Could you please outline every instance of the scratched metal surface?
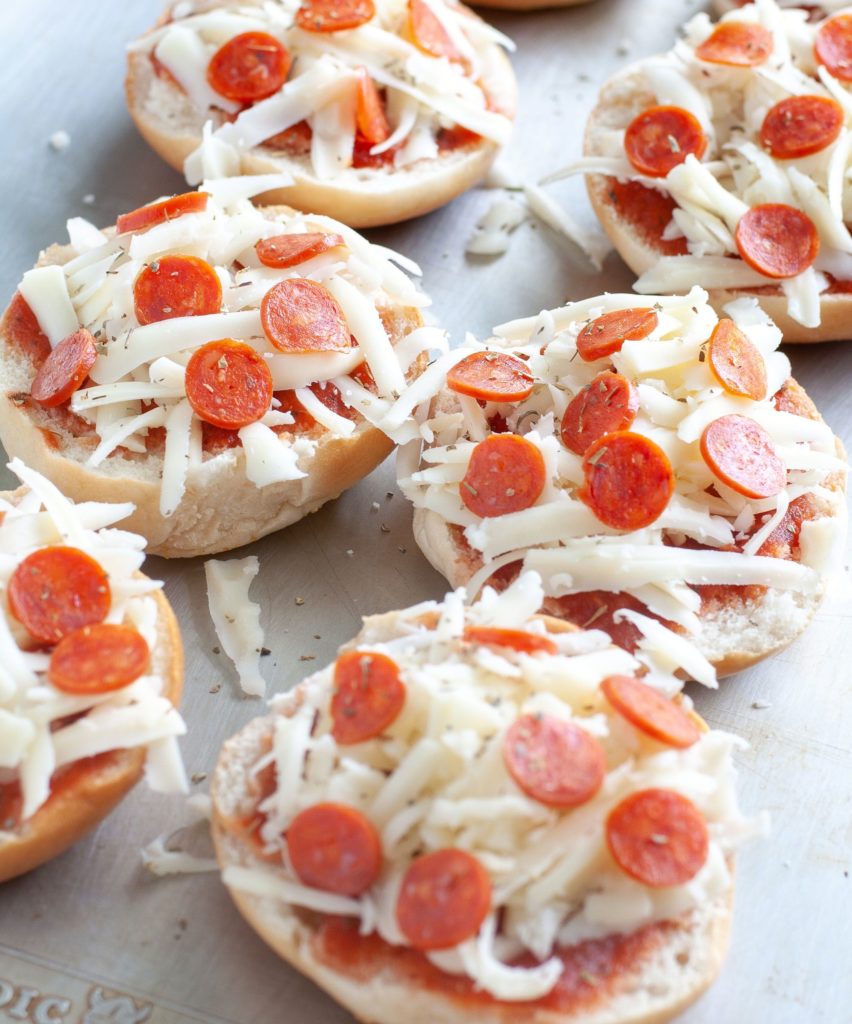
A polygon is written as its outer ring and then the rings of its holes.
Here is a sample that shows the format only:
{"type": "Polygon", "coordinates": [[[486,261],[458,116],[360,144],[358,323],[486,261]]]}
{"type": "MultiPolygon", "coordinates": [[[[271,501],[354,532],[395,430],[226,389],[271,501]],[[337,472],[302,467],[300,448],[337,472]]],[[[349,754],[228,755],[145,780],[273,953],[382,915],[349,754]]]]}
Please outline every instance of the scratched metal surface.
{"type": "MultiPolygon", "coordinates": [[[[347,1024],[349,1016],[270,953],[240,919],[214,874],[154,880],[141,866],[138,850],[149,839],[186,821],[181,799],[165,800],[139,787],[91,837],[50,865],[0,889],[0,1021],[61,1021],[67,1024],[214,1022],[347,1024]]],[[[852,938],[849,863],[852,840],[851,602],[838,599],[824,607],[808,634],[787,652],[727,683],[719,694],[693,694],[710,723],[737,730],[752,746],[740,756],[743,804],[773,813],[774,837],[747,849],[740,861],[736,917],[729,961],[714,989],[681,1019],[686,1023],[833,1024],[852,1020],[852,938]]],[[[65,217],[85,214],[101,224],[157,195],[181,190],[181,180],[141,143],[124,109],[122,44],[147,27],[158,13],[158,0],[113,3],[97,0],[7,2],[0,5],[0,122],[3,138],[0,291],[4,302],[40,248],[63,236],[65,217]],[[68,131],[71,146],[60,154],[47,145],[53,131],[68,131]]],[[[255,586],[272,655],[264,660],[270,693],[289,688],[357,630],[360,616],[441,595],[444,585],[412,544],[409,511],[394,487],[391,463],[332,505],[287,531],[239,552],[259,554],[262,570],[255,586]]],[[[670,45],[678,22],[698,8],[696,0],[602,0],[581,9],[494,18],[516,41],[522,105],[512,162],[533,179],[578,153],[581,125],[600,81],[625,61],[670,45]]],[[[490,198],[476,190],[428,218],[375,235],[421,262],[436,314],[458,341],[466,328],[483,334],[494,323],[588,294],[629,288],[629,274],[614,255],[597,275],[547,229],[521,226],[508,256],[496,261],[465,259],[464,240],[490,198]]],[[[187,653],[185,760],[190,774],[210,771],[220,742],[262,709],[260,703],[240,697],[227,662],[213,653],[216,640],[206,607],[202,561],[150,561],[148,571],[162,578],[182,625],[187,653]]],[[[852,373],[852,349],[836,344],[792,351],[794,369],[849,446],[852,423],[847,381],[852,373]]],[[[593,221],[577,182],[555,188],[581,222],[593,221]]]]}

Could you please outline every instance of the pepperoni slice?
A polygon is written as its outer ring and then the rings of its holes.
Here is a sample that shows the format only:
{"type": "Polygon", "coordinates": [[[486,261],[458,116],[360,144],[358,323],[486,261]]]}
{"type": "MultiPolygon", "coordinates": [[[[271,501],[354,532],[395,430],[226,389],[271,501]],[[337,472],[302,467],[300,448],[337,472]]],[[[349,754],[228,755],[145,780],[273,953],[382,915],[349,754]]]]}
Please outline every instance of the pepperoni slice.
{"type": "Polygon", "coordinates": [[[529,441],[513,434],[496,434],[488,437],[475,447],[459,490],[461,500],[469,510],[482,517],[494,517],[523,510],[534,505],[543,491],[546,480],[546,470],[543,457],[539,449],[529,441]]]}
{"type": "Polygon", "coordinates": [[[272,35],[259,31],[250,31],[231,38],[214,54],[207,68],[207,80],[212,89],[228,99],[244,103],[253,103],[275,94],[286,82],[291,67],[291,58],[286,48],[272,35]]]}
{"type": "Polygon", "coordinates": [[[767,113],[760,130],[760,143],[774,158],[787,160],[807,156],[825,149],[837,139],[845,123],[844,111],[834,98],[812,95],[790,96],[774,105],[767,113]]]}
{"type": "Polygon", "coordinates": [[[643,884],[653,887],[664,887],[684,884],[696,875],[707,859],[709,843],[707,826],[703,816],[689,799],[672,790],[653,788],[634,793],[618,804],[608,816],[606,824],[606,839],[610,852],[622,871],[643,884]]]}
{"type": "Polygon", "coordinates": [[[423,52],[434,57],[444,57],[452,61],[462,61],[462,56],[446,29],[428,4],[422,0],[409,0],[409,31],[414,44],[423,52]]]}
{"type": "Polygon", "coordinates": [[[624,140],[625,153],[632,166],[642,174],[652,177],[665,177],[672,169],[685,161],[688,155],[694,155],[700,160],[707,146],[707,138],[698,120],[687,110],[672,106],[658,106],[647,109],[634,118],[626,130],[624,140]]]}
{"type": "Polygon", "coordinates": [[[578,455],[583,455],[590,446],[606,434],[626,430],[635,420],[639,406],[638,393],[629,380],[620,373],[603,372],[582,388],[569,404],[562,418],[561,435],[563,442],[568,449],[578,455]]]}
{"type": "Polygon", "coordinates": [[[125,214],[119,215],[116,221],[116,234],[132,232],[137,233],[164,222],[188,213],[205,211],[209,197],[207,193],[195,191],[174,196],[136,209],[125,214]]]}
{"type": "Polygon", "coordinates": [[[524,630],[470,625],[466,627],[463,634],[463,641],[485,645],[506,646],[520,652],[532,654],[542,652],[553,655],[558,654],[558,646],[551,638],[540,634],[535,634],[524,630]]]}
{"type": "Polygon", "coordinates": [[[301,354],[319,351],[348,351],[351,347],[351,338],[344,314],[336,300],[325,287],[307,279],[293,278],[276,283],[264,296],[261,303],[261,319],[264,331],[274,347],[291,354],[301,354]]]}
{"type": "Polygon", "coordinates": [[[331,702],[332,734],[337,743],[349,745],[364,742],[379,735],[394,722],[402,710],[406,697],[406,690],[397,665],[391,658],[381,652],[357,651],[344,652],[336,661],[334,673],[334,694],[331,702]]]}
{"type": "Polygon", "coordinates": [[[767,29],[758,23],[735,20],[729,20],[719,24],[707,39],[695,48],[695,57],[706,62],[737,67],[753,67],[764,63],[773,52],[774,45],[772,33],[767,29]]]}
{"type": "Polygon", "coordinates": [[[744,496],[754,499],[772,497],[785,487],[787,479],[786,466],[776,451],[770,435],[756,422],[748,417],[732,414],[718,418],[706,427],[700,440],[701,453],[711,472],[727,485],[744,496]]]}
{"type": "Polygon", "coordinates": [[[557,808],[571,808],[586,802],[598,791],[606,774],[606,756],[598,740],[574,722],[543,715],[528,714],[518,718],[507,731],[503,751],[505,764],[510,775],[524,793],[538,802],[557,808]]]}
{"type": "Polygon", "coordinates": [[[37,550],[25,558],[15,569],[8,583],[8,600],[11,613],[37,641],[47,644],[56,644],[68,634],[79,628],[104,621],[110,607],[111,593],[107,574],[95,560],[79,549],[65,546],[54,546],[37,550]]]}
{"type": "Polygon", "coordinates": [[[519,402],[530,396],[536,379],[523,361],[507,353],[486,351],[473,353],[460,361],[448,373],[446,382],[449,389],[457,393],[469,396],[481,401],[502,402],[519,402]]]}
{"type": "Polygon", "coordinates": [[[47,676],[55,687],[64,692],[77,695],[103,694],[128,686],[143,674],[149,664],[149,651],[147,643],[138,631],[125,625],[101,623],[82,627],[66,635],[52,652],[47,676]]]}
{"type": "Polygon", "coordinates": [[[83,328],[61,340],[51,352],[36,374],[31,387],[31,397],[44,407],[50,408],[58,406],[68,400],[86,378],[97,357],[96,342],[91,333],[83,328]]]}
{"type": "Polygon", "coordinates": [[[692,746],[701,737],[701,732],[694,720],[680,705],[664,696],[637,678],[628,676],[612,676],[602,680],[601,690],[611,706],[634,726],[652,738],[671,747],[682,749],[692,746]]]}
{"type": "Polygon", "coordinates": [[[187,397],[193,409],[200,419],[217,427],[236,430],[260,419],[270,407],[273,391],[273,381],[269,366],[262,356],[247,344],[230,339],[222,339],[205,344],[194,352],[186,367],[185,385],[187,397]]]}
{"type": "Polygon", "coordinates": [[[766,397],[767,379],[765,362],[760,352],[747,336],[729,319],[721,319],[713,330],[708,345],[708,363],[713,374],[729,393],[759,401],[766,397]]]}
{"type": "Polygon", "coordinates": [[[817,229],[812,220],[803,212],[786,204],[761,204],[751,208],[741,218],[736,228],[735,239],[740,256],[749,266],[768,277],[782,279],[796,276],[811,266],[819,252],[820,242],[817,229]]]}
{"type": "Polygon", "coordinates": [[[267,267],[278,268],[286,268],[298,265],[327,251],[345,245],[343,237],[335,233],[306,232],[299,234],[283,234],[258,241],[255,247],[260,262],[267,267]]]}
{"type": "Polygon", "coordinates": [[[376,15],[373,0],[307,0],[296,13],[296,25],[305,31],[317,33],[329,33],[356,28],[370,21],[376,15]]]}
{"type": "Polygon", "coordinates": [[[384,142],[391,133],[382,98],[366,68],[360,66],[357,70],[356,115],[357,130],[370,145],[374,145],[384,142]]]}
{"type": "Polygon", "coordinates": [[[585,361],[591,362],[608,357],[620,351],[625,341],[641,340],[651,334],[658,324],[658,317],[655,309],[639,307],[622,310],[613,310],[598,317],[583,327],[578,336],[576,344],[579,355],[585,361]]]}
{"type": "Polygon", "coordinates": [[[153,261],[144,267],[137,277],[133,285],[135,312],[139,323],[143,325],[174,318],[218,313],[222,304],[222,284],[214,268],[204,260],[197,257],[184,255],[167,255],[153,261]]]}
{"type": "Polygon", "coordinates": [[[379,878],[382,855],[380,836],[372,822],[360,811],[347,805],[332,803],[322,803],[309,807],[295,816],[286,832],[287,845],[290,862],[296,874],[305,885],[325,891],[353,897],[361,895],[379,878]]]}
{"type": "Polygon", "coordinates": [[[817,31],[814,46],[815,57],[818,63],[824,65],[834,77],[844,82],[852,82],[852,14],[839,14],[825,21],[817,31]]]}
{"type": "Polygon", "coordinates": [[[404,875],[397,900],[396,909],[397,922],[409,945],[418,950],[434,950],[452,947],[477,934],[491,907],[491,879],[482,864],[471,854],[458,848],[445,848],[421,856],[414,860],[404,875]]]}
{"type": "Polygon", "coordinates": [[[585,485],[578,495],[603,523],[615,529],[631,531],[643,528],[654,522],[664,511],[674,490],[674,473],[670,462],[664,451],[647,437],[627,431],[607,434],[586,451],[583,463],[585,485]]]}

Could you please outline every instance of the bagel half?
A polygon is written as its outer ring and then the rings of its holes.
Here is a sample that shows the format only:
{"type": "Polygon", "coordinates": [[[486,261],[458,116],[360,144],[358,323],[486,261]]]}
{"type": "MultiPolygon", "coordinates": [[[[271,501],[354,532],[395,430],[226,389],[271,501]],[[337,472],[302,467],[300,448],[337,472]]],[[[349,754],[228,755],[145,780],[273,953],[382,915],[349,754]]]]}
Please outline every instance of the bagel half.
{"type": "MultiPolygon", "coordinates": [[[[17,456],[54,482],[73,501],[134,502],[135,508],[125,527],[147,538],[149,553],[169,557],[192,557],[234,549],[293,523],[330,501],[375,469],[393,449],[393,441],[363,418],[350,436],[336,436],[317,423],[301,435],[317,445],[305,465],[306,477],[257,487],[246,479],[244,448],[228,448],[206,458],[196,479],[189,478],[184,495],[172,517],[164,517],[160,510],[160,486],[164,464],[162,448],[144,453],[116,452],[96,467],[86,465],[96,440],[91,427],[68,412],[67,406],[45,410],[29,397],[37,366],[28,353],[12,342],[22,318],[17,296],[0,322],[0,371],[4,380],[0,401],[0,437],[10,456],[17,456]]],[[[394,345],[423,323],[418,307],[389,304],[379,310],[387,334],[394,345]]],[[[64,264],[75,255],[70,246],[54,245],[41,255],[38,265],[64,264]]],[[[262,211],[269,219],[294,212],[287,208],[273,207],[262,211]]],[[[426,354],[419,356],[409,371],[409,378],[419,373],[426,364],[426,354]]]]}
{"type": "MultiPolygon", "coordinates": [[[[500,1001],[431,965],[424,955],[408,948],[392,946],[374,934],[358,935],[357,924],[298,908],[230,886],[229,891],[243,917],[276,953],[332,996],[364,1024],[395,1024],[403,1018],[411,1024],[450,1024],[470,1018],[471,1011],[482,1024],[508,1024],[518,1021],[541,1024],[657,1024],[673,1019],[695,1001],[716,978],[728,947],[732,907],[732,890],[708,904],[639,930],[562,949],[560,955],[567,966],[564,998],[554,1003],[500,1001]]],[[[234,823],[254,814],[258,794],[247,785],[254,765],[270,749],[277,716],[296,714],[304,698],[304,684],[286,697],[273,714],[252,721],[224,745],[211,785],[213,804],[213,837],[221,867],[257,868],[273,873],[280,872],[235,830],[234,823]]],[[[366,619],[363,633],[342,650],[395,634],[400,612],[366,619]]],[[[574,631],[577,627],[545,616],[550,633],[574,631]]]]}
{"type": "MultiPolygon", "coordinates": [[[[94,828],[140,780],[144,771],[147,752],[145,746],[111,751],[73,763],[55,775],[51,794],[33,815],[8,831],[0,831],[0,883],[29,871],[59,855],[94,828]]],[[[151,650],[150,671],[163,681],[163,694],[176,708],[180,700],[184,676],[183,647],[176,617],[161,590],[152,591],[157,610],[156,627],[157,642],[151,650]]],[[[17,492],[0,494],[0,498],[15,502],[26,492],[21,487],[17,492]]]]}
{"type": "MultiPolygon", "coordinates": [[[[293,185],[272,190],[259,198],[264,203],[287,204],[302,210],[325,214],[357,228],[385,225],[420,216],[442,206],[480,181],[487,173],[501,147],[495,142],[481,137],[400,169],[389,166],[346,169],[335,178],[320,178],[313,170],[309,155],[290,153],[265,143],[239,153],[239,174],[283,173],[292,176],[293,185]]],[[[185,160],[202,144],[202,129],[212,112],[199,109],[173,81],[157,75],[147,51],[129,52],[125,88],[129,112],[145,140],[166,162],[183,174],[185,160]]],[[[516,81],[510,64],[502,50],[494,43],[484,84],[491,109],[513,119],[517,104],[516,81]]]]}

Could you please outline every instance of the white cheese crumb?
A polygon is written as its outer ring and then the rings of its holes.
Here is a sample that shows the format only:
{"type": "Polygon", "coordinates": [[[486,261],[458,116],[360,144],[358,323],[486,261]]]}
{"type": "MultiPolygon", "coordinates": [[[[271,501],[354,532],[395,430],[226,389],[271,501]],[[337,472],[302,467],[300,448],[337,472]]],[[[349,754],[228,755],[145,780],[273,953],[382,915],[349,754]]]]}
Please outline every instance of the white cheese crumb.
{"type": "Polygon", "coordinates": [[[49,145],[54,151],[59,152],[63,151],[69,147],[71,140],[69,133],[64,130],[58,130],[51,135],[48,141],[49,145]]]}

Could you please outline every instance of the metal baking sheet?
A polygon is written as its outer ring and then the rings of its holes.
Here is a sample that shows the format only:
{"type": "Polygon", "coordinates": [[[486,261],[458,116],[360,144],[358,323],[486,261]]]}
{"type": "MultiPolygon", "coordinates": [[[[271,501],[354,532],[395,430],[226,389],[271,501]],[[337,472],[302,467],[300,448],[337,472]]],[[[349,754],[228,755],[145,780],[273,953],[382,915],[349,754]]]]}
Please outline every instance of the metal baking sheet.
{"type": "MultiPolygon", "coordinates": [[[[0,1021],[67,1024],[219,1022],[233,1024],[348,1024],[350,1016],[274,956],[240,919],[215,874],[154,879],[140,864],[139,847],[187,819],[183,800],[158,797],[140,786],[94,834],[51,864],[0,889],[0,1021]]],[[[839,597],[826,604],[808,634],[786,652],[724,684],[720,693],[691,692],[710,723],[738,731],[752,746],[740,755],[742,804],[773,814],[773,837],[748,847],[740,859],[736,915],[729,961],[715,987],[681,1018],[685,1024],[837,1024],[852,1020],[852,931],[849,868],[852,843],[852,705],[848,670],[852,660],[852,601],[839,597]]],[[[40,248],[63,236],[65,217],[81,214],[102,224],[157,195],[181,190],[181,180],[140,141],[123,107],[123,44],[148,27],[159,13],[158,0],[6,0],[0,7],[0,135],[2,146],[0,294],[4,303],[40,248]],[[70,134],[69,148],[56,152],[47,141],[59,129],[70,134]]],[[[443,594],[444,585],[412,543],[409,509],[395,488],[391,461],[341,499],[295,526],[239,552],[258,554],[262,567],[253,594],[261,602],[270,656],[263,661],[270,692],[283,691],[325,661],[358,629],[360,617],[443,594]]],[[[536,179],[579,153],[582,124],[602,79],[625,62],[671,45],[678,24],[700,7],[694,0],[598,0],[586,7],[522,15],[494,14],[494,21],[516,40],[521,102],[511,160],[526,179],[536,179]]],[[[437,317],[459,342],[466,329],[483,334],[496,322],[601,291],[629,289],[630,275],[614,254],[597,274],[565,243],[541,226],[521,225],[508,255],[494,261],[464,257],[465,238],[494,195],[477,189],[429,217],[372,235],[420,261],[437,317]]],[[[189,773],[209,772],[222,740],[263,709],[259,701],[242,698],[227,660],[213,652],[217,643],[207,609],[202,562],[150,560],[147,571],[163,578],[183,629],[188,663],[183,710],[190,729],[182,747],[189,773]]],[[[794,369],[848,447],[852,434],[852,347],[839,343],[791,350],[794,369]]],[[[552,189],[582,224],[594,225],[580,182],[567,182],[552,189]]]]}

